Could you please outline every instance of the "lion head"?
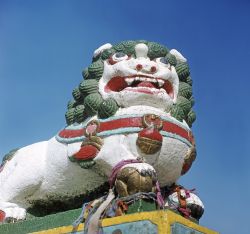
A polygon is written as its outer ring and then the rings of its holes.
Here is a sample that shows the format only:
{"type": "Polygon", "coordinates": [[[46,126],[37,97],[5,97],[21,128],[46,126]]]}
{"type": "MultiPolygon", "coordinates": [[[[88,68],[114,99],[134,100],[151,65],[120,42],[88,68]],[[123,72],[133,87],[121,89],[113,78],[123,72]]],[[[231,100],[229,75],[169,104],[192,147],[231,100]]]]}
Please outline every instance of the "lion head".
{"type": "Polygon", "coordinates": [[[108,59],[104,61],[104,72],[99,82],[99,91],[104,99],[112,98],[122,107],[127,107],[135,105],[147,105],[152,106],[166,110],[169,110],[172,105],[176,102],[178,92],[179,82],[178,76],[174,67],[174,66],[169,63],[166,57],[158,57],[154,59],[150,59],[148,56],[148,46],[143,43],[135,44],[135,56],[132,56],[123,52],[116,52],[108,59]]]}
{"type": "Polygon", "coordinates": [[[90,66],[83,71],[83,81],[72,92],[74,100],[68,102],[68,109],[66,113],[66,120],[68,125],[75,123],[80,123],[90,116],[98,115],[99,118],[107,118],[115,114],[118,109],[136,105],[145,105],[155,107],[170,113],[175,118],[180,121],[185,121],[190,127],[195,119],[195,114],[192,108],[194,103],[192,95],[192,81],[186,59],[176,50],[170,50],[164,46],[157,43],[139,40],[140,41],[125,41],[115,45],[106,44],[95,50],[92,63],[90,66]]]}

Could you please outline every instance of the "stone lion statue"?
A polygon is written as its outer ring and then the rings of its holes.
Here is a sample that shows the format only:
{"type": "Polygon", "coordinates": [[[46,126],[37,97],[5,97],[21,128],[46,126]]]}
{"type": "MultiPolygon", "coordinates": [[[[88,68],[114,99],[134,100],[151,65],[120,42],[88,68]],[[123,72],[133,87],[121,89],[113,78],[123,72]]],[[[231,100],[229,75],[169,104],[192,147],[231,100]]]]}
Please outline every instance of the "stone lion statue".
{"type": "Polygon", "coordinates": [[[34,208],[45,207],[48,212],[52,212],[74,208],[85,199],[93,199],[104,193],[108,186],[113,187],[118,195],[123,197],[140,192],[153,192],[158,190],[161,194],[165,193],[163,207],[175,208],[183,213],[188,212],[190,216],[198,220],[202,215],[204,207],[197,195],[176,184],[178,178],[189,170],[196,156],[194,137],[190,129],[195,119],[195,114],[192,108],[194,102],[192,94],[192,81],[186,58],[181,53],[174,49],[170,50],[164,46],[154,42],[140,41],[125,41],[115,45],[106,44],[94,51],[93,60],[90,66],[83,71],[83,79],[78,87],[74,89],[72,94],[74,99],[68,103],[66,118],[67,126],[56,135],[47,141],[40,142],[12,151],[4,157],[0,174],[0,221],[6,222],[26,219],[26,213],[34,208]]]}

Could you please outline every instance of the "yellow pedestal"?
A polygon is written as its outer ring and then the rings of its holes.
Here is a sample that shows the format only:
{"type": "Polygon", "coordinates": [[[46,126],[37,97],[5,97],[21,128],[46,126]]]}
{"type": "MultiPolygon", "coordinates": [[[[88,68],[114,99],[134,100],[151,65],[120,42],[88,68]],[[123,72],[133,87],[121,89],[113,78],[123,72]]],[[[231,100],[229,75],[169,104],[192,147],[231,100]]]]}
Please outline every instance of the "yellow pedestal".
{"type": "MultiPolygon", "coordinates": [[[[136,213],[117,217],[111,218],[107,218],[102,220],[102,225],[104,234],[111,234],[115,233],[130,234],[134,233],[139,234],[139,233],[148,234],[154,233],[165,234],[183,234],[181,233],[190,234],[214,234],[219,233],[204,227],[203,227],[168,210],[159,210],[161,211],[156,211],[136,213]]],[[[46,234],[69,233],[77,233],[83,231],[84,225],[80,224],[75,230],[72,226],[64,226],[47,230],[37,232],[33,232],[33,234],[46,234]]]]}

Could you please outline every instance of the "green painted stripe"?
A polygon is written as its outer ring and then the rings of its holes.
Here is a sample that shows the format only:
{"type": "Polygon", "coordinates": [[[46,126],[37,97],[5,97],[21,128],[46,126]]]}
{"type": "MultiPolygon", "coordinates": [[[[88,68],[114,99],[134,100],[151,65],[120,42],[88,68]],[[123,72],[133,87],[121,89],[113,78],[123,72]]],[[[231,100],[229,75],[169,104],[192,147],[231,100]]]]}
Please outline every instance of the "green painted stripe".
{"type": "Polygon", "coordinates": [[[81,208],[73,210],[72,210],[42,217],[38,217],[23,221],[11,224],[4,224],[0,225],[0,233],[3,234],[24,234],[33,232],[38,231],[45,230],[57,227],[71,225],[81,212],[81,208]]]}

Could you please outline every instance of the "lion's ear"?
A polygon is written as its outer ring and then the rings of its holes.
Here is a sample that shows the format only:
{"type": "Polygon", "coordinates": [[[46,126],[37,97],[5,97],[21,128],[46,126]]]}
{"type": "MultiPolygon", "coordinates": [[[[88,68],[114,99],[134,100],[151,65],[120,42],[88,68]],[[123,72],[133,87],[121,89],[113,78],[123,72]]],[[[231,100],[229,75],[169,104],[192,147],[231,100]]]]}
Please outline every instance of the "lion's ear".
{"type": "Polygon", "coordinates": [[[173,50],[170,50],[170,54],[171,54],[175,56],[178,62],[187,62],[187,60],[180,52],[175,49],[171,49],[173,50]]]}
{"type": "Polygon", "coordinates": [[[109,43],[107,43],[101,46],[97,49],[95,50],[93,54],[93,58],[95,58],[101,54],[104,50],[109,49],[113,46],[109,43]]]}

